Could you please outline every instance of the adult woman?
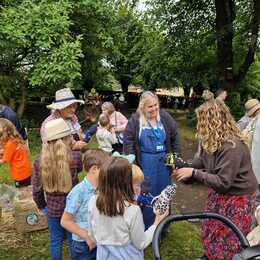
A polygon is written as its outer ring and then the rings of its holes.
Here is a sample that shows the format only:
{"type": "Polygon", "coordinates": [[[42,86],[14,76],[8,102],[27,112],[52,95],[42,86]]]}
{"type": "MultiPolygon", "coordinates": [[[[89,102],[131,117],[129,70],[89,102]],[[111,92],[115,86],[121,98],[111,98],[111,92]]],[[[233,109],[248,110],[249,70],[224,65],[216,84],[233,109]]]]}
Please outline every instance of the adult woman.
{"type": "MultiPolygon", "coordinates": [[[[198,157],[195,158],[192,163],[193,168],[182,168],[174,171],[177,181],[184,181],[190,179],[203,183],[209,187],[208,197],[205,210],[217,213],[225,216],[232,220],[241,230],[246,235],[250,230],[253,213],[255,206],[255,193],[257,189],[257,181],[252,169],[249,149],[228,108],[223,102],[214,98],[212,93],[208,92],[205,96],[206,102],[196,109],[197,119],[197,135],[200,141],[201,148],[198,157]]],[[[204,250],[204,256],[200,259],[221,260],[231,260],[234,254],[238,252],[240,248],[240,244],[232,231],[220,222],[215,220],[205,220],[202,225],[202,235],[204,250]]]]}
{"type": "Polygon", "coordinates": [[[62,244],[65,236],[68,240],[71,248],[71,234],[62,227],[60,223],[65,206],[67,193],[78,183],[78,174],[82,169],[81,155],[79,151],[71,151],[72,141],[71,130],[64,120],[60,118],[47,122],[45,127],[46,131],[46,142],[42,144],[42,149],[41,153],[35,161],[32,177],[33,194],[33,198],[37,206],[41,211],[42,213],[47,214],[47,218],[50,234],[50,254],[52,260],[62,260],[62,244]]]}
{"type": "Polygon", "coordinates": [[[110,125],[115,129],[115,132],[117,136],[117,141],[119,142],[115,145],[113,145],[114,150],[120,152],[122,151],[123,137],[123,132],[125,129],[128,122],[127,118],[120,112],[115,110],[115,109],[114,105],[110,102],[104,102],[101,107],[103,113],[107,113],[109,116],[110,121],[110,125]]]}
{"type": "MultiPolygon", "coordinates": [[[[165,164],[165,157],[167,153],[172,152],[180,153],[180,144],[176,124],[173,118],[165,111],[159,109],[159,101],[157,96],[150,91],[146,91],[141,95],[137,112],[131,116],[124,132],[123,152],[127,154],[135,154],[137,163],[142,169],[144,173],[145,179],[143,186],[143,191],[151,193],[153,196],[157,196],[165,187],[171,183],[171,180],[169,170],[165,164]]],[[[148,228],[154,221],[154,215],[151,208],[144,208],[143,212],[145,227],[148,228]]]]}

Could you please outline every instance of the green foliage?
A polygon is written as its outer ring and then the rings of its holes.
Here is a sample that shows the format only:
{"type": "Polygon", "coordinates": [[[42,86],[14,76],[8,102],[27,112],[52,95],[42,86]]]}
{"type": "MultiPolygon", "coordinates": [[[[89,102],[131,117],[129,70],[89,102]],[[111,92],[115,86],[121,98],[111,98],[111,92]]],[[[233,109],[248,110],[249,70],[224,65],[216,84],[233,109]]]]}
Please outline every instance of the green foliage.
{"type": "Polygon", "coordinates": [[[236,92],[231,92],[233,93],[229,93],[227,98],[226,103],[229,107],[233,116],[234,116],[235,120],[239,120],[244,114],[244,107],[241,103],[240,93],[236,92]]]}
{"type": "Polygon", "coordinates": [[[38,57],[37,63],[35,64],[33,72],[30,78],[30,82],[32,86],[45,84],[50,83],[54,85],[60,84],[64,84],[69,81],[74,81],[79,78],[81,78],[80,68],[78,60],[83,57],[80,47],[80,37],[77,37],[77,40],[74,42],[65,42],[60,45],[60,48],[55,48],[48,56],[44,56],[38,57]]]}
{"type": "Polygon", "coordinates": [[[138,17],[134,4],[132,5],[128,2],[115,4],[114,10],[115,14],[113,28],[112,36],[114,41],[113,49],[111,53],[108,57],[109,62],[112,64],[112,69],[116,78],[121,84],[124,92],[126,92],[129,84],[137,82],[141,83],[142,79],[140,78],[141,74],[141,66],[140,61],[144,52],[144,41],[145,37],[144,32],[144,24],[142,20],[138,17]]]}
{"type": "MultiPolygon", "coordinates": [[[[163,39],[158,46],[161,46],[160,52],[157,50],[157,57],[161,57],[155,63],[158,69],[166,73],[172,83],[177,81],[179,86],[192,87],[199,85],[206,87],[214,88],[218,80],[216,71],[219,71],[220,63],[224,60],[222,56],[217,54],[217,35],[215,30],[216,26],[216,10],[215,6],[217,1],[197,0],[182,0],[178,1],[172,0],[147,0],[150,10],[149,16],[157,27],[159,32],[163,39]]],[[[252,15],[255,10],[256,13],[259,7],[253,5],[253,1],[238,0],[232,2],[235,4],[234,17],[231,17],[234,34],[229,36],[233,38],[233,47],[229,52],[234,59],[233,66],[233,70],[237,78],[239,78],[241,65],[244,64],[249,48],[251,37],[256,37],[256,35],[252,35],[252,15]]],[[[151,68],[150,77],[153,77],[155,70],[151,68]]],[[[249,66],[252,62],[248,60],[249,66]]],[[[252,47],[251,52],[255,52],[252,47]]]]}
{"type": "Polygon", "coordinates": [[[79,58],[83,57],[81,52],[80,37],[71,37],[70,30],[72,23],[69,19],[69,15],[72,10],[72,6],[69,1],[64,0],[56,1],[48,1],[44,0],[40,1],[30,0],[20,2],[8,3],[0,12],[0,62],[2,69],[0,77],[10,80],[0,85],[1,90],[4,89],[5,98],[11,98],[13,94],[12,88],[20,92],[28,88],[28,82],[39,91],[39,86],[49,89],[56,87],[69,81],[81,78],[79,58]]]}
{"type": "MultiPolygon", "coordinates": [[[[214,5],[212,1],[162,1],[154,1],[149,1],[151,8],[151,14],[152,18],[157,25],[162,39],[158,47],[157,55],[153,55],[158,59],[154,62],[157,66],[157,71],[162,70],[166,78],[167,85],[177,84],[178,86],[191,87],[201,84],[205,87],[212,84],[216,80],[214,71],[216,66],[216,61],[215,36],[212,27],[214,23],[214,5]]],[[[154,74],[153,68],[150,74],[154,74]]]]}
{"type": "Polygon", "coordinates": [[[246,93],[249,93],[251,96],[256,97],[260,97],[260,52],[258,51],[255,58],[255,61],[251,66],[243,83],[242,84],[246,89],[247,90],[246,93]]]}
{"type": "Polygon", "coordinates": [[[195,128],[197,124],[197,120],[196,113],[194,112],[190,113],[187,115],[188,126],[194,128],[195,128]]]}
{"type": "Polygon", "coordinates": [[[80,59],[82,80],[78,82],[84,88],[89,90],[94,86],[103,85],[107,76],[110,72],[110,64],[107,63],[107,57],[112,50],[114,45],[114,40],[112,36],[114,29],[114,22],[115,16],[111,4],[105,0],[99,0],[95,1],[89,0],[79,0],[75,1],[71,1],[73,8],[70,18],[72,22],[71,30],[71,34],[75,36],[82,35],[81,46],[84,58],[80,59]]]}

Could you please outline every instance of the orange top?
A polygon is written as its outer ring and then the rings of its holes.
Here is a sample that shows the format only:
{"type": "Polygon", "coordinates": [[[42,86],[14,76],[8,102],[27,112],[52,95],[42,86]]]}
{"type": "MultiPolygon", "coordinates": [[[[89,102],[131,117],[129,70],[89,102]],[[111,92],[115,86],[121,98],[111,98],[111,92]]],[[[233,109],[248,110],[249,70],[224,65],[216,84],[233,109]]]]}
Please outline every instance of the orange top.
{"type": "Polygon", "coordinates": [[[14,139],[9,139],[3,146],[4,150],[3,155],[3,159],[2,157],[3,162],[9,162],[10,168],[10,174],[12,178],[16,181],[20,181],[25,179],[31,176],[32,172],[32,167],[30,159],[28,153],[26,149],[23,145],[17,144],[14,139]]]}

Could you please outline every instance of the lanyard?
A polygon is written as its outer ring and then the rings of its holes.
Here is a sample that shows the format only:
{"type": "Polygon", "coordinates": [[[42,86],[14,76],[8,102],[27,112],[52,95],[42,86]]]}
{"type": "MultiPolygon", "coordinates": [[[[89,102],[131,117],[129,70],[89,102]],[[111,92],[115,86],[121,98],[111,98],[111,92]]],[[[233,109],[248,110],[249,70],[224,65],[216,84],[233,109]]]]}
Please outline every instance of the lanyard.
{"type": "Polygon", "coordinates": [[[158,140],[161,138],[161,133],[159,125],[159,122],[157,122],[157,128],[153,128],[150,123],[151,122],[148,122],[149,126],[150,126],[153,133],[158,140]]]}

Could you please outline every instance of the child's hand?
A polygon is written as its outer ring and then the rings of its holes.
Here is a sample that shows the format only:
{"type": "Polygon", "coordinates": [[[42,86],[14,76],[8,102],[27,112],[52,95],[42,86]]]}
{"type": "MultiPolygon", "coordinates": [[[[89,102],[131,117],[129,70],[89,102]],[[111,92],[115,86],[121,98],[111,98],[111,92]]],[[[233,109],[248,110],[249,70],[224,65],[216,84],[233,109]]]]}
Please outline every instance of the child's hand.
{"type": "Polygon", "coordinates": [[[91,239],[87,231],[84,230],[82,235],[81,236],[85,241],[86,242],[88,246],[90,251],[96,247],[96,246],[95,242],[91,239]]]}
{"type": "Polygon", "coordinates": [[[85,147],[87,143],[83,141],[80,140],[75,142],[74,143],[72,147],[72,150],[80,150],[85,147]]]}
{"type": "Polygon", "coordinates": [[[39,210],[39,214],[43,216],[46,216],[48,211],[46,207],[44,208],[43,208],[39,210]]]}
{"type": "Polygon", "coordinates": [[[87,241],[86,242],[89,248],[89,251],[93,250],[96,246],[95,242],[89,238],[85,240],[87,241]]]}
{"type": "Polygon", "coordinates": [[[161,215],[159,210],[157,210],[155,215],[156,215],[154,223],[156,226],[160,224],[159,223],[169,215],[169,210],[166,211],[162,214],[161,215]]]}
{"type": "Polygon", "coordinates": [[[115,134],[115,128],[113,126],[110,131],[112,134],[115,134]]]}

